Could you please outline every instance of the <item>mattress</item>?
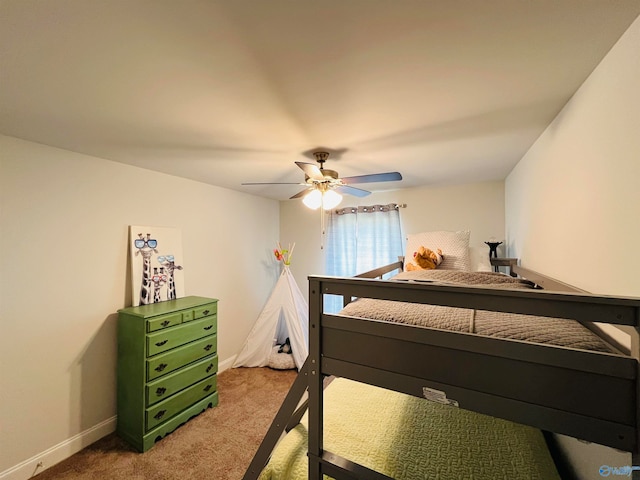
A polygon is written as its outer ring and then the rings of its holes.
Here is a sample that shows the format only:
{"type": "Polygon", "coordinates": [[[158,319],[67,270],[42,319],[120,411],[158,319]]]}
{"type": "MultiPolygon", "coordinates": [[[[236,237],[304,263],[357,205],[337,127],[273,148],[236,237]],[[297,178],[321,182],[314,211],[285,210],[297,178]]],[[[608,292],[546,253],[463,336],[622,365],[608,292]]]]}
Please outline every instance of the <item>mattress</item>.
{"type": "MultiPolygon", "coordinates": [[[[456,480],[463,478],[476,480],[521,479],[560,480],[558,474],[541,432],[534,428],[372,386],[338,377],[327,388],[324,395],[324,445],[326,450],[399,480],[423,480],[427,479],[456,480]]],[[[307,479],[308,465],[307,452],[307,416],[281,440],[259,478],[263,480],[307,479]]]]}
{"type": "MultiPolygon", "coordinates": [[[[610,353],[614,351],[607,343],[577,321],[538,316],[487,311],[382,300],[362,298],[348,304],[339,314],[350,316],[421,326],[543,344],[549,344],[572,348],[610,353]]],[[[472,286],[501,289],[532,289],[532,284],[525,280],[493,272],[468,272],[452,270],[423,270],[399,273],[392,280],[424,282],[447,285],[472,286]]]]}

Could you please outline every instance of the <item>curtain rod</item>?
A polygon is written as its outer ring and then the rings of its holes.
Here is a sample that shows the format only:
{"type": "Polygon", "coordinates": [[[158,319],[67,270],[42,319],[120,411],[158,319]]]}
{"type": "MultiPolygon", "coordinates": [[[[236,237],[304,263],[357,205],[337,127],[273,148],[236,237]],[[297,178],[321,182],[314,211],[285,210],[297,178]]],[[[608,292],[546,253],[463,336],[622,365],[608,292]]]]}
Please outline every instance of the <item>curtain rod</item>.
{"type": "Polygon", "coordinates": [[[367,213],[377,211],[387,211],[391,209],[395,209],[406,208],[407,204],[402,204],[390,203],[392,204],[380,205],[380,204],[368,206],[348,207],[341,208],[334,211],[335,214],[340,215],[351,213],[367,213]]]}

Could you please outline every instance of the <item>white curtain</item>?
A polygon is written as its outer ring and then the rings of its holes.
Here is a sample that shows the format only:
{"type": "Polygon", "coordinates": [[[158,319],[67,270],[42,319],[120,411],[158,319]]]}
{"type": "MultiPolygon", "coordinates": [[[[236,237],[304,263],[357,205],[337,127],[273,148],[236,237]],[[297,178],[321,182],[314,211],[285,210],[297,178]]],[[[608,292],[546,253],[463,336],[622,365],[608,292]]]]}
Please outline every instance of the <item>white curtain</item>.
{"type": "MultiPolygon", "coordinates": [[[[381,205],[342,208],[331,212],[327,228],[327,237],[325,254],[327,275],[338,276],[352,276],[396,261],[403,253],[401,226],[398,205],[393,204],[381,205]]],[[[338,312],[342,307],[342,297],[331,296],[327,295],[325,299],[325,312],[338,312]]]]}

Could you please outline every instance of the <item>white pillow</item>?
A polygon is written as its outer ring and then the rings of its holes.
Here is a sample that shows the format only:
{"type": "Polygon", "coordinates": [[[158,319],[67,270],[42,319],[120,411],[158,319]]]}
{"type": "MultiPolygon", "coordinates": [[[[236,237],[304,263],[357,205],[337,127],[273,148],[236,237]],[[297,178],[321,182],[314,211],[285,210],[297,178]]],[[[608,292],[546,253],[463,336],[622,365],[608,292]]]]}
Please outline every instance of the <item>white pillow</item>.
{"type": "Polygon", "coordinates": [[[425,232],[408,235],[405,253],[405,272],[407,263],[412,261],[414,252],[416,252],[420,246],[436,251],[441,248],[444,257],[443,261],[438,267],[438,269],[456,270],[471,271],[471,265],[469,247],[469,243],[470,231],[435,231],[433,232],[425,232]]]}
{"type": "Polygon", "coordinates": [[[475,246],[477,247],[470,247],[471,271],[484,272],[489,272],[493,271],[492,265],[491,265],[489,257],[489,252],[488,248],[475,246]]]}
{"type": "Polygon", "coordinates": [[[282,353],[277,353],[281,345],[275,345],[272,349],[268,361],[268,367],[275,369],[280,370],[295,369],[295,363],[292,354],[282,353]]]}

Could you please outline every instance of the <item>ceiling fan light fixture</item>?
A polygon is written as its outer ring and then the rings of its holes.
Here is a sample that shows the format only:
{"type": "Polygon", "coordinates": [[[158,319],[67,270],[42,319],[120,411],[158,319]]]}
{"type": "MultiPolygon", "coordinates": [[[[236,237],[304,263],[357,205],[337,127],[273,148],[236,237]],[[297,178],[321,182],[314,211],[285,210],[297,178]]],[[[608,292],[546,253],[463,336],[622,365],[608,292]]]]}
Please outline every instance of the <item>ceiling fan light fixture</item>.
{"type": "Polygon", "coordinates": [[[321,207],[325,210],[329,210],[335,208],[342,200],[342,195],[332,190],[321,191],[320,189],[315,189],[307,193],[303,198],[303,203],[309,208],[315,210],[321,207]]]}
{"type": "Polygon", "coordinates": [[[304,205],[313,210],[317,210],[323,203],[322,194],[319,190],[314,189],[303,197],[302,201],[303,201],[304,205]]]}
{"type": "Polygon", "coordinates": [[[329,210],[334,208],[339,205],[342,200],[342,195],[341,195],[333,190],[327,190],[322,196],[322,205],[324,210],[329,210]]]}

